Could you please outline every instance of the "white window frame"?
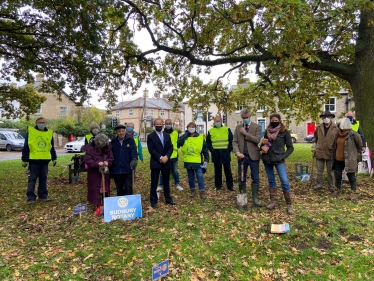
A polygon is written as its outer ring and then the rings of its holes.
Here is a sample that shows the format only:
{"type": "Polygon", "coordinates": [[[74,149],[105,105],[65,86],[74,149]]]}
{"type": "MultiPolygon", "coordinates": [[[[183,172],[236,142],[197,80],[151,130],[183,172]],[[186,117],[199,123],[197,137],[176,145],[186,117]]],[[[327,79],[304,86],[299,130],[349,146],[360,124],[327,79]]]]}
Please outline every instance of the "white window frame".
{"type": "Polygon", "coordinates": [[[331,97],[329,101],[327,102],[329,103],[325,103],[324,106],[324,111],[336,112],[336,97],[331,97]],[[334,110],[331,110],[331,106],[335,107],[334,108],[334,110]],[[331,100],[334,100],[334,103],[331,103],[331,100]]]}
{"type": "Polygon", "coordinates": [[[68,112],[68,107],[66,106],[60,106],[60,116],[67,116],[68,112]],[[66,110],[63,110],[64,109],[66,110]],[[63,111],[65,112],[62,112],[63,111]]]}
{"type": "Polygon", "coordinates": [[[154,109],[150,109],[150,116],[154,116],[154,109]]]}
{"type": "Polygon", "coordinates": [[[116,118],[119,118],[120,116],[120,111],[118,110],[116,110],[115,114],[116,118]]]}
{"type": "Polygon", "coordinates": [[[165,115],[165,111],[166,110],[162,109],[160,111],[160,116],[164,116],[165,115]]]}
{"type": "Polygon", "coordinates": [[[265,106],[259,106],[259,107],[257,111],[257,112],[262,113],[260,112],[264,112],[265,108],[265,106]]]}
{"type": "Polygon", "coordinates": [[[133,116],[133,109],[131,108],[129,109],[128,110],[128,114],[129,116],[133,116]]]}
{"type": "Polygon", "coordinates": [[[169,118],[172,119],[173,118],[172,115],[173,117],[173,112],[171,110],[169,113],[169,118]]]}
{"type": "Polygon", "coordinates": [[[36,110],[38,111],[33,114],[37,115],[40,115],[42,112],[42,107],[40,106],[38,110],[36,110]]]}
{"type": "Polygon", "coordinates": [[[236,109],[235,113],[240,113],[245,107],[245,105],[243,104],[239,105],[237,105],[237,109],[236,109]]]}

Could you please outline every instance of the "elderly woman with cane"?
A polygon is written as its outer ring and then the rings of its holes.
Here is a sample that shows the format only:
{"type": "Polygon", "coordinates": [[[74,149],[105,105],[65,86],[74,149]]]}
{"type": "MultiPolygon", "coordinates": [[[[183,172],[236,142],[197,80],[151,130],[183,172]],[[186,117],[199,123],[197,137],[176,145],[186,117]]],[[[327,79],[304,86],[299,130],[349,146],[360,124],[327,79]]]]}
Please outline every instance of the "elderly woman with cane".
{"type": "Polygon", "coordinates": [[[84,159],[87,166],[87,184],[88,188],[87,199],[90,203],[94,204],[96,207],[95,215],[98,216],[101,214],[101,210],[103,206],[103,198],[110,195],[110,180],[109,169],[108,167],[112,165],[113,159],[112,147],[107,136],[103,134],[97,134],[92,142],[86,146],[86,153],[84,159]]]}
{"type": "Polygon", "coordinates": [[[339,130],[336,134],[334,140],[332,150],[332,155],[333,167],[335,179],[335,183],[337,190],[337,194],[341,193],[340,192],[342,179],[342,173],[344,169],[347,174],[352,192],[348,199],[352,200],[356,200],[356,180],[355,173],[357,170],[358,163],[358,159],[361,155],[362,147],[362,140],[359,134],[352,130],[352,126],[351,121],[347,118],[343,118],[340,123],[339,130]]]}

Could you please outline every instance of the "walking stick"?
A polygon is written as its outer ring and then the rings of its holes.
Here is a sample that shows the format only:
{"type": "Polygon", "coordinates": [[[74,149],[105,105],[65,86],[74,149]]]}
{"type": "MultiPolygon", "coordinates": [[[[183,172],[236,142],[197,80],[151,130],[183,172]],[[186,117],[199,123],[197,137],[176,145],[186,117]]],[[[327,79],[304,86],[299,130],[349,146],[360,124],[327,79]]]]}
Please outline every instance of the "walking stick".
{"type": "Polygon", "coordinates": [[[135,178],[135,169],[133,169],[132,172],[132,190],[134,194],[134,190],[135,178]]]}

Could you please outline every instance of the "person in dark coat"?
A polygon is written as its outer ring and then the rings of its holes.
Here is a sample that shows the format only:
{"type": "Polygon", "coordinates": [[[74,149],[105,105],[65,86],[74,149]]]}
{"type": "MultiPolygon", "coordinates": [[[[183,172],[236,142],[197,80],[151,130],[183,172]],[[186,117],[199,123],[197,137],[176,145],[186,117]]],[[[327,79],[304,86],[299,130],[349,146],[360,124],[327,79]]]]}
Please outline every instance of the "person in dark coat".
{"type": "Polygon", "coordinates": [[[190,198],[195,198],[197,195],[195,187],[195,174],[198,185],[200,194],[200,198],[205,200],[207,198],[205,190],[205,186],[203,174],[204,174],[204,170],[206,171],[209,160],[209,151],[205,141],[204,136],[196,132],[196,125],[194,122],[190,122],[187,126],[187,130],[178,140],[177,146],[182,148],[183,157],[184,161],[184,166],[187,171],[190,190],[190,198]]]}
{"type": "Polygon", "coordinates": [[[87,200],[96,206],[95,216],[100,215],[103,204],[102,199],[102,193],[105,192],[105,196],[108,197],[110,196],[110,176],[108,167],[112,165],[114,159],[111,145],[107,136],[103,134],[97,134],[94,140],[86,146],[86,153],[84,157],[85,164],[87,165],[87,188],[88,186],[87,200]],[[104,174],[105,180],[105,189],[102,185],[102,174],[104,174]]]}
{"type": "Polygon", "coordinates": [[[214,164],[215,182],[215,190],[219,190],[222,189],[222,167],[223,165],[226,181],[227,189],[231,191],[235,191],[233,184],[233,179],[231,169],[231,153],[233,149],[233,135],[230,129],[226,126],[222,126],[222,120],[220,116],[216,116],[214,120],[214,127],[209,130],[206,140],[206,143],[211,154],[211,159],[214,164]]]}
{"type": "Polygon", "coordinates": [[[170,184],[169,184],[171,164],[170,160],[173,150],[173,146],[171,140],[170,135],[162,131],[163,127],[163,120],[160,118],[156,118],[154,121],[155,131],[148,135],[147,142],[148,150],[151,156],[150,162],[151,176],[150,201],[152,208],[157,208],[158,199],[156,190],[160,173],[161,172],[163,178],[164,184],[164,196],[167,204],[176,205],[172,198],[170,194],[170,184]]]}
{"type": "Polygon", "coordinates": [[[117,192],[117,196],[131,195],[133,194],[132,177],[132,173],[135,169],[137,165],[137,161],[138,157],[135,143],[134,139],[130,136],[126,134],[126,127],[121,124],[117,126],[116,125],[115,129],[117,136],[112,139],[111,143],[114,160],[111,169],[111,174],[114,180],[116,186],[117,192]]]}
{"type": "Polygon", "coordinates": [[[276,186],[276,181],[274,171],[274,167],[276,168],[281,184],[287,207],[287,211],[290,215],[294,214],[290,192],[290,185],[288,180],[286,167],[285,163],[285,159],[291,155],[294,149],[290,133],[281,121],[280,115],[276,113],[270,115],[270,123],[265,132],[264,137],[272,146],[268,146],[263,143],[259,146],[262,152],[262,159],[268,179],[269,185],[269,191],[271,203],[266,207],[269,209],[274,209],[278,204],[278,198],[276,186]]]}

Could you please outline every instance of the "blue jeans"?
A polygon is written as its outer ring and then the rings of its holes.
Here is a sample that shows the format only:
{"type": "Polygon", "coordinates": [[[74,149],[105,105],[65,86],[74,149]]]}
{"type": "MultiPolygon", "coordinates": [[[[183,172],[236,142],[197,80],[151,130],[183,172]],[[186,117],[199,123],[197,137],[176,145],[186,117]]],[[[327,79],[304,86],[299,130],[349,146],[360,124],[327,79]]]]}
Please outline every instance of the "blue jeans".
{"type": "MultiPolygon", "coordinates": [[[[179,175],[178,170],[178,160],[176,161],[171,161],[171,173],[173,174],[175,186],[178,186],[180,183],[179,175]]],[[[159,183],[160,186],[163,186],[163,181],[162,174],[160,174],[160,178],[159,183]]]]}
{"type": "Polygon", "coordinates": [[[38,179],[38,195],[39,199],[44,199],[48,198],[47,178],[48,172],[48,166],[49,162],[47,161],[39,161],[35,162],[30,160],[29,164],[29,168],[30,172],[28,179],[28,184],[26,193],[28,202],[29,201],[35,201],[37,197],[35,193],[35,188],[36,182],[38,179]]]}
{"type": "Polygon", "coordinates": [[[278,164],[272,164],[264,163],[265,168],[268,179],[270,189],[271,188],[276,188],[276,181],[274,171],[274,165],[276,169],[281,183],[282,189],[284,191],[290,191],[290,187],[287,175],[286,166],[284,163],[278,164]]]}
{"type": "Polygon", "coordinates": [[[248,168],[249,166],[251,170],[251,174],[252,184],[259,184],[260,180],[259,175],[259,160],[255,161],[252,160],[249,156],[245,156],[242,160],[238,160],[238,181],[239,183],[242,182],[241,175],[241,165],[243,160],[244,174],[244,178],[243,182],[246,182],[247,178],[247,174],[248,168]]]}
{"type": "Polygon", "coordinates": [[[205,188],[203,174],[202,168],[198,168],[200,169],[187,169],[189,186],[191,190],[194,190],[195,188],[195,174],[196,172],[197,183],[198,181],[198,186],[200,191],[205,190],[205,188]]]}

